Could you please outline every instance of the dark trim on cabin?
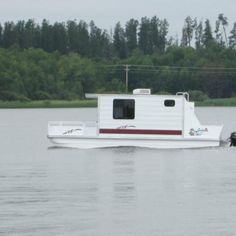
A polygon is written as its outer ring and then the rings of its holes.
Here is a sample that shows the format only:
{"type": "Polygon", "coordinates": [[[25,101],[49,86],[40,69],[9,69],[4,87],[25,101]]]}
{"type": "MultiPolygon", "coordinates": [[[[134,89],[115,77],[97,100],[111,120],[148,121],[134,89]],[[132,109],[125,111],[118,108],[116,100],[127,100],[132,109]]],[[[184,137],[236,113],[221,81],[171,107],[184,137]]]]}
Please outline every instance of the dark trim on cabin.
{"type": "Polygon", "coordinates": [[[99,132],[101,134],[131,134],[148,135],[182,135],[182,130],[153,130],[135,129],[100,129],[99,132]]]}

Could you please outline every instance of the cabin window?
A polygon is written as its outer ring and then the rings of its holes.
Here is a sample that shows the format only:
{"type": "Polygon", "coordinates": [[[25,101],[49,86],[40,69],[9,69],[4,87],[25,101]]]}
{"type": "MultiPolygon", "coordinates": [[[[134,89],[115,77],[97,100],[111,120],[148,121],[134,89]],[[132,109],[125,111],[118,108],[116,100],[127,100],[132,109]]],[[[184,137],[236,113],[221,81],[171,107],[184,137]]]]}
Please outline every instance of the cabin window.
{"type": "Polygon", "coordinates": [[[113,119],[134,119],[135,115],[135,100],[133,99],[114,99],[113,102],[113,119]]]}
{"type": "Polygon", "coordinates": [[[174,107],[175,105],[175,100],[165,100],[164,103],[165,106],[168,107],[174,107]]]}

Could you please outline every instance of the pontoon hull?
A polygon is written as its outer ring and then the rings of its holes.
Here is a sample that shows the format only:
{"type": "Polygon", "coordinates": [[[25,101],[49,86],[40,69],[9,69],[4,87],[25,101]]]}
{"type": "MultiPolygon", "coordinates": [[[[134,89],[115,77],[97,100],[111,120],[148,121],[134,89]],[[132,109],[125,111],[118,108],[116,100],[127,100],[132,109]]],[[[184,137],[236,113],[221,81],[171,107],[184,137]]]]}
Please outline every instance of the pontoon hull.
{"type": "Polygon", "coordinates": [[[80,138],[76,137],[72,138],[62,137],[49,137],[50,141],[52,142],[54,146],[62,147],[75,148],[87,149],[96,148],[119,147],[126,146],[131,146],[147,148],[166,149],[172,149],[193,148],[216,147],[220,145],[220,140],[211,140],[181,139],[171,139],[173,140],[167,139],[129,139],[107,138],[80,138]]]}

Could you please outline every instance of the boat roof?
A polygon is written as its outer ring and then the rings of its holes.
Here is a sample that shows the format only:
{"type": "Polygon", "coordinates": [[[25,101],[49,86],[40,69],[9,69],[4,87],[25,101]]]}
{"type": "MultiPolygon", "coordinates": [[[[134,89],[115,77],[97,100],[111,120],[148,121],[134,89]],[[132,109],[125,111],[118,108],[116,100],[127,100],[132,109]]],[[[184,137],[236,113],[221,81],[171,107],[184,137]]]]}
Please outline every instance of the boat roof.
{"type": "Polygon", "coordinates": [[[185,94],[172,95],[168,95],[164,94],[163,95],[157,94],[141,95],[143,94],[98,94],[86,93],[85,96],[85,98],[90,99],[98,99],[100,97],[126,97],[130,98],[145,97],[157,97],[172,98],[174,99],[185,96],[185,94]]]}

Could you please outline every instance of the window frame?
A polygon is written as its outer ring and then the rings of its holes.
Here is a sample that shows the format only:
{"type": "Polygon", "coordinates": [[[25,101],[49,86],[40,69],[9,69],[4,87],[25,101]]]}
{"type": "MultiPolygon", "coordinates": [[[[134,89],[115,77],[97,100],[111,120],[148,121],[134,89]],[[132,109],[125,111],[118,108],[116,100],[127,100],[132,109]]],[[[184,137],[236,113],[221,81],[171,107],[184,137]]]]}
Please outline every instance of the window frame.
{"type": "Polygon", "coordinates": [[[167,107],[175,107],[176,106],[176,102],[175,99],[165,99],[164,102],[164,106],[167,107]]]}
{"type": "Polygon", "coordinates": [[[116,98],[114,99],[113,100],[113,119],[116,120],[134,120],[135,118],[135,99],[128,99],[120,98],[116,98]],[[121,107],[114,103],[118,102],[119,101],[123,101],[122,108],[123,109],[123,114],[126,114],[124,115],[122,116],[124,117],[117,118],[115,115],[115,109],[119,107],[121,107]],[[126,111],[124,110],[125,108],[124,105],[125,101],[128,101],[132,102],[132,105],[129,107],[125,109],[130,109],[132,111],[126,110],[126,111]],[[129,117],[129,112],[132,112],[132,116],[129,117]]]}

